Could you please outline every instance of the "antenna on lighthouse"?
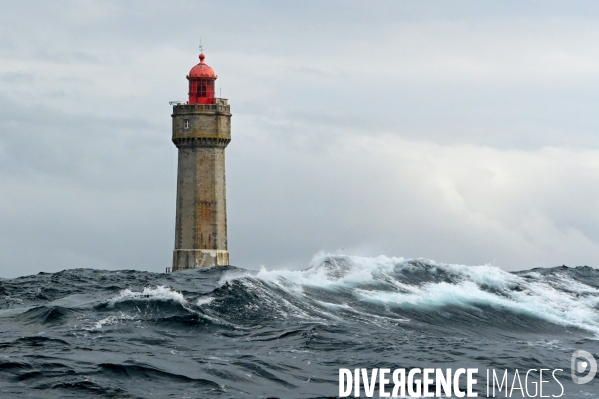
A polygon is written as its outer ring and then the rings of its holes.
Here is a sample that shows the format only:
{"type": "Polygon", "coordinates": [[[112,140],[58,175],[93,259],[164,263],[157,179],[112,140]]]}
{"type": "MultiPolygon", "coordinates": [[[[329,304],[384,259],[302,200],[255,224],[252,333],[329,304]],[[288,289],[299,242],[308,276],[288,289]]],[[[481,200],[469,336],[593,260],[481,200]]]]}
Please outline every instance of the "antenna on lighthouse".
{"type": "Polygon", "coordinates": [[[200,43],[199,47],[200,53],[203,53],[203,46],[201,42],[201,36],[200,38],[200,43]]]}

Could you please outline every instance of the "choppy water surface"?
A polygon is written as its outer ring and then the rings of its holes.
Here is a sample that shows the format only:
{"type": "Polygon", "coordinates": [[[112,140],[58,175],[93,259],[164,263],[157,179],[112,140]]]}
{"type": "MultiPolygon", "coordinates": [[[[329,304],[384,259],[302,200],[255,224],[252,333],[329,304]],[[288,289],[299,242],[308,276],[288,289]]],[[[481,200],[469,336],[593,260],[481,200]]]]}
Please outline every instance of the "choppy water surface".
{"type": "Polygon", "coordinates": [[[130,398],[167,397],[212,398],[305,398],[334,397],[338,392],[338,368],[478,367],[482,375],[485,369],[565,369],[560,377],[568,397],[599,397],[599,376],[587,385],[573,385],[570,376],[570,356],[580,348],[599,356],[599,271],[588,267],[537,269],[511,274],[489,266],[472,267],[383,257],[318,256],[306,271],[252,271],[231,267],[187,271],[167,275],[135,271],[109,271],[78,269],[0,281],[0,397],[79,398],[95,397],[130,398]]]}

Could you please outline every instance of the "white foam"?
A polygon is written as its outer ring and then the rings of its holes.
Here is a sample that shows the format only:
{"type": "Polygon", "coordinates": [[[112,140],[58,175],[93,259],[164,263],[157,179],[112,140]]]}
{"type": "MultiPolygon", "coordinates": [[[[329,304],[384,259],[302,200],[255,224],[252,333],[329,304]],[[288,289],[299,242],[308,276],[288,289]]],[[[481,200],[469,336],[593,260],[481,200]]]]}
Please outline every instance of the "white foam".
{"type": "MultiPolygon", "coordinates": [[[[268,270],[263,267],[256,273],[243,273],[228,275],[225,281],[231,281],[242,278],[253,277],[260,279],[266,282],[289,288],[299,289],[303,286],[309,286],[332,289],[336,287],[352,287],[374,282],[386,282],[406,290],[411,290],[412,286],[403,283],[389,275],[395,271],[415,271],[419,266],[412,263],[412,259],[382,256],[374,257],[343,256],[321,253],[313,258],[309,268],[301,270],[268,270]],[[329,266],[332,262],[334,266],[329,266]]],[[[471,266],[438,263],[434,261],[420,258],[419,261],[428,265],[432,274],[441,270],[455,277],[499,288],[505,288],[521,281],[519,277],[491,265],[471,266]]]]}
{"type": "Polygon", "coordinates": [[[213,302],[215,298],[213,297],[202,297],[204,298],[199,298],[196,303],[197,306],[208,305],[213,302]]]}
{"type": "MultiPolygon", "coordinates": [[[[599,290],[575,280],[566,275],[553,274],[548,277],[534,271],[521,276],[509,273],[491,265],[471,266],[439,263],[423,259],[417,260],[425,265],[432,278],[428,282],[417,284],[398,280],[398,271],[416,271],[421,266],[407,259],[382,256],[373,258],[319,254],[313,259],[309,268],[304,270],[269,270],[262,268],[256,273],[241,273],[228,276],[226,281],[241,279],[246,282],[255,279],[299,297],[303,296],[305,287],[314,287],[327,290],[351,289],[357,299],[380,303],[386,306],[407,307],[422,309],[434,309],[453,305],[480,311],[480,306],[486,306],[540,318],[562,326],[584,328],[599,335],[599,290]],[[440,272],[448,274],[454,282],[434,282],[434,275],[440,272]],[[483,287],[489,287],[498,292],[490,292],[483,287]]],[[[334,304],[328,303],[322,307],[331,308],[334,304]]]]}
{"type": "Polygon", "coordinates": [[[456,306],[473,309],[480,305],[487,306],[497,309],[503,309],[543,319],[559,325],[583,328],[599,334],[599,315],[595,309],[599,302],[599,297],[585,297],[581,298],[556,289],[545,283],[518,281],[523,291],[502,291],[502,295],[484,291],[473,281],[465,281],[454,284],[444,282],[424,284],[417,290],[410,293],[364,290],[359,289],[354,292],[360,299],[375,302],[380,302],[390,305],[427,310],[441,308],[447,306],[456,306]]]}
{"type": "Polygon", "coordinates": [[[118,318],[115,316],[109,316],[96,322],[94,326],[94,329],[100,329],[105,325],[109,325],[113,324],[118,323],[118,318]]]}
{"type": "Polygon", "coordinates": [[[154,288],[146,287],[140,292],[132,291],[128,289],[123,290],[115,297],[109,300],[108,305],[113,307],[116,303],[131,300],[171,300],[184,305],[188,303],[182,294],[166,286],[158,286],[154,288]]]}
{"type": "Polygon", "coordinates": [[[89,331],[94,331],[101,330],[105,326],[113,325],[122,323],[124,321],[135,320],[135,317],[127,315],[121,312],[120,312],[119,316],[112,315],[94,322],[93,321],[91,325],[87,324],[82,325],[82,329],[89,331]]]}
{"type": "Polygon", "coordinates": [[[379,281],[385,276],[393,271],[397,264],[404,262],[404,258],[390,258],[382,256],[376,258],[354,257],[342,257],[320,254],[313,259],[310,268],[302,270],[268,270],[262,267],[254,276],[262,281],[290,289],[301,290],[301,286],[307,286],[331,289],[338,287],[351,287],[370,282],[379,281]],[[342,263],[334,264],[330,267],[325,261],[337,262],[337,257],[342,263]]]}

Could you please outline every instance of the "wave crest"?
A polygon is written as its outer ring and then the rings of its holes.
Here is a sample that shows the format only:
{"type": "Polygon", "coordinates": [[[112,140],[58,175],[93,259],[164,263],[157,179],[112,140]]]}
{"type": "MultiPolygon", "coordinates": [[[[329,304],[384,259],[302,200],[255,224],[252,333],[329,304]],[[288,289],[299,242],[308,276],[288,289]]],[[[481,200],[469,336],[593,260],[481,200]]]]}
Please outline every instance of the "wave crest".
{"type": "Polygon", "coordinates": [[[169,287],[159,285],[154,288],[146,287],[141,291],[132,291],[129,289],[124,289],[115,297],[108,301],[108,306],[111,307],[120,302],[133,301],[152,301],[156,300],[163,301],[173,301],[183,305],[187,305],[187,302],[182,293],[176,291],[169,287]]]}
{"type": "MultiPolygon", "coordinates": [[[[479,324],[481,320],[480,314],[486,312],[491,323],[514,323],[513,314],[525,320],[516,321],[521,327],[536,318],[559,326],[586,329],[599,335],[599,271],[588,268],[583,271],[584,278],[580,278],[581,268],[565,268],[545,269],[544,273],[537,272],[509,273],[491,265],[471,266],[439,263],[423,259],[406,259],[381,256],[373,258],[322,254],[314,258],[309,268],[295,271],[262,269],[257,272],[227,274],[220,280],[226,284],[232,284],[247,293],[237,292],[247,299],[257,295],[262,307],[288,315],[305,318],[344,319],[349,314],[359,315],[366,322],[378,317],[390,317],[398,320],[413,319],[430,321],[430,313],[442,311],[462,317],[469,315],[479,324]]],[[[446,317],[440,321],[446,323],[446,317]]]]}

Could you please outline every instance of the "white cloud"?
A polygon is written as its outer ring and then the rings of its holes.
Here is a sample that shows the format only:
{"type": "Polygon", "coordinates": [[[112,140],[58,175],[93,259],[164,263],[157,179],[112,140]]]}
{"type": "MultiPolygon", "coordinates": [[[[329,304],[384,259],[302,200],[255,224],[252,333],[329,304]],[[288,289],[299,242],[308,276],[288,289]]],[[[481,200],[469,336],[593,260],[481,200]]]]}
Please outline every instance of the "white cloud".
{"type": "Polygon", "coordinates": [[[185,75],[197,60],[196,45],[202,35],[208,62],[220,76],[216,84],[231,101],[233,113],[233,140],[227,151],[229,227],[232,260],[240,266],[293,264],[298,267],[307,265],[312,254],[321,249],[415,257],[470,264],[492,262],[509,269],[562,264],[597,264],[598,218],[598,159],[599,55],[596,51],[599,14],[592,3],[567,4],[543,2],[543,7],[517,2],[487,3],[459,2],[432,8],[421,2],[377,3],[376,7],[359,2],[301,2],[206,3],[190,9],[187,2],[83,2],[68,3],[7,3],[0,5],[0,130],[0,276],[77,267],[135,268],[162,271],[169,264],[173,228],[173,171],[169,100],[183,100],[187,91],[185,75]]]}
{"type": "MultiPolygon", "coordinates": [[[[243,227],[234,230],[233,241],[248,258],[259,259],[261,251],[286,245],[290,240],[298,252],[369,247],[372,255],[382,252],[388,255],[431,258],[460,263],[479,264],[491,262],[508,269],[519,269],[557,264],[596,264],[599,235],[599,211],[593,199],[599,197],[599,151],[551,148],[528,151],[501,149],[470,145],[440,145],[429,142],[410,141],[391,135],[373,137],[349,133],[319,151],[300,143],[278,138],[273,134],[257,138],[251,135],[244,137],[230,156],[239,157],[233,164],[253,164],[251,168],[229,171],[236,187],[231,204],[243,227]],[[250,177],[256,169],[261,171],[261,186],[255,187],[256,180],[250,177]],[[269,208],[262,208],[259,203],[269,196],[269,208]],[[257,161],[262,153],[270,156],[257,161]],[[243,245],[239,241],[249,239],[250,243],[243,245]]],[[[310,135],[309,140],[318,140],[317,135],[310,135]]]]}

